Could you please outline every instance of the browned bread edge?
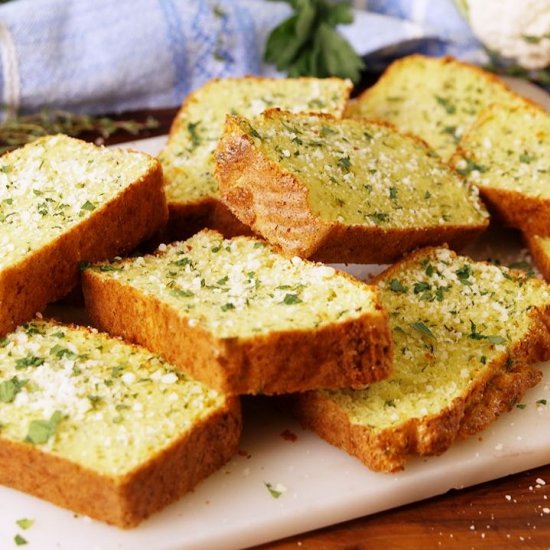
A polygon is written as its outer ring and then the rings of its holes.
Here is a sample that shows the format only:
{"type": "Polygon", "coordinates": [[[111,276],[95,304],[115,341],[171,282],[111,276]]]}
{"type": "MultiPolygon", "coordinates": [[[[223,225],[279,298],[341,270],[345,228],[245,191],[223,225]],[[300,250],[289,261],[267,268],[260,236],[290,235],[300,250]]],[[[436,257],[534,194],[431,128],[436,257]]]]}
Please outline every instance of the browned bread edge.
{"type": "MultiPolygon", "coordinates": [[[[492,215],[499,221],[508,226],[520,229],[528,234],[550,236],[550,199],[530,196],[522,192],[483,185],[478,185],[480,194],[492,215]]],[[[470,134],[475,134],[477,128],[490,118],[495,110],[499,108],[499,104],[493,104],[482,111],[474,124],[465,134],[462,138],[449,162],[452,166],[456,166],[460,159],[464,158],[476,162],[475,152],[464,148],[469,139],[470,134]]],[[[535,103],[525,100],[526,108],[532,110],[545,110],[535,103]]]]}
{"type": "Polygon", "coordinates": [[[77,285],[79,278],[79,263],[84,262],[95,262],[128,252],[163,228],[167,220],[168,214],[164,192],[161,167],[157,160],[151,159],[154,163],[149,171],[110,201],[99,207],[85,220],[33,253],[28,255],[16,264],[0,271],[0,335],[10,331],[23,322],[30,320],[49,303],[62,297],[77,285]]]}
{"type": "Polygon", "coordinates": [[[5,439],[0,436],[0,483],[18,490],[26,492],[78,513],[124,528],[133,527],[150,515],[176,500],[189,491],[198,483],[226,463],[237,451],[241,428],[240,402],[235,398],[227,400],[223,409],[213,413],[198,423],[188,432],[145,462],[127,474],[115,477],[104,475],[65,459],[43,451],[37,446],[5,439]]]}
{"type": "Polygon", "coordinates": [[[387,316],[376,293],[375,313],[366,313],[358,318],[310,330],[288,330],[247,338],[220,338],[200,326],[189,326],[188,319],[166,304],[121,282],[103,277],[93,270],[86,270],[83,275],[83,287],[87,311],[95,324],[110,333],[141,344],[200,381],[229,395],[252,394],[275,394],[297,392],[319,388],[362,387],[368,383],[385,378],[390,374],[392,362],[391,341],[387,316]]]}
{"type": "MultiPolygon", "coordinates": [[[[419,247],[447,243],[454,248],[461,248],[487,228],[488,221],[475,225],[456,225],[434,226],[405,229],[390,229],[352,225],[326,221],[312,211],[309,202],[309,193],[306,186],[292,174],[282,169],[255,147],[252,141],[240,128],[237,117],[228,115],[224,134],[218,146],[216,172],[223,201],[239,220],[250,227],[280,249],[282,253],[290,256],[295,255],[329,263],[387,263],[397,260],[405,253],[419,247]]],[[[423,141],[409,134],[405,139],[414,139],[425,146],[423,141]]],[[[383,126],[394,127],[382,121],[383,126]]]]}
{"type": "MultiPolygon", "coordinates": [[[[441,413],[420,418],[412,418],[395,428],[388,428],[375,433],[370,428],[353,424],[345,413],[328,397],[321,392],[308,392],[296,397],[293,407],[295,413],[303,426],[313,430],[330,443],[355,456],[375,471],[392,472],[402,470],[410,455],[439,455],[446,451],[458,437],[463,438],[474,434],[486,428],[501,413],[510,410],[528,389],[541,380],[541,373],[529,364],[550,359],[550,305],[540,308],[533,308],[530,313],[532,325],[527,337],[510,349],[508,356],[491,363],[483,376],[478,377],[466,394],[456,399],[441,413]]],[[[396,264],[375,278],[375,282],[391,278],[391,274],[400,267],[396,264]]],[[[407,262],[424,251],[420,251],[402,261],[407,262]]]]}
{"type": "Polygon", "coordinates": [[[538,270],[539,270],[546,281],[550,281],[550,258],[546,252],[540,240],[545,238],[538,235],[532,235],[524,233],[523,237],[538,270]]]}

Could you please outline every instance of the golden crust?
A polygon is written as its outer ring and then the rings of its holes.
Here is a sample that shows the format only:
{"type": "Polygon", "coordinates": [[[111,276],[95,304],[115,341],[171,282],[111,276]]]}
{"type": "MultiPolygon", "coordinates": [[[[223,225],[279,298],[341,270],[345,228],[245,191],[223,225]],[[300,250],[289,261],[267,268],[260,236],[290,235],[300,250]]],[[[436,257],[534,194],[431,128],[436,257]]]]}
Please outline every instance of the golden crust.
{"type": "Polygon", "coordinates": [[[543,244],[544,237],[536,235],[523,234],[523,237],[529,249],[530,253],[537,268],[541,273],[546,281],[550,281],[550,258],[543,244]]]}
{"type": "MultiPolygon", "coordinates": [[[[218,146],[216,172],[223,201],[240,220],[279,248],[284,255],[292,256],[296,255],[330,263],[342,262],[357,263],[387,263],[397,260],[405,253],[418,247],[446,243],[459,249],[488,227],[488,220],[476,225],[454,225],[423,227],[403,229],[388,229],[345,224],[324,220],[312,211],[309,202],[309,193],[305,185],[294,176],[266,157],[240,128],[237,117],[228,115],[225,132],[218,146]]],[[[424,142],[415,136],[408,136],[427,148],[424,142]]],[[[369,121],[388,127],[394,127],[386,122],[369,121]]]]}
{"type": "Polygon", "coordinates": [[[383,430],[377,433],[365,426],[353,424],[345,412],[341,410],[333,400],[319,392],[308,392],[297,397],[294,406],[295,413],[303,426],[314,431],[328,442],[355,456],[373,470],[383,472],[395,472],[403,469],[410,455],[417,454],[423,456],[439,455],[447,451],[457,438],[466,438],[483,430],[501,414],[510,410],[528,390],[541,380],[541,372],[529,366],[521,365],[506,373],[503,365],[492,365],[497,372],[477,380],[466,395],[454,400],[451,405],[439,414],[420,418],[412,418],[395,428],[383,430]]]}
{"type": "Polygon", "coordinates": [[[376,293],[375,313],[365,313],[361,317],[315,329],[282,331],[249,338],[221,338],[199,326],[190,326],[187,319],[168,305],[129,286],[92,270],[86,270],[83,275],[83,287],[87,311],[96,326],[132,342],[136,342],[163,356],[176,367],[189,373],[195,378],[228,395],[253,394],[281,394],[320,388],[359,388],[371,382],[383,379],[390,374],[392,362],[391,345],[387,314],[383,309],[376,293]]]}
{"type": "Polygon", "coordinates": [[[490,379],[485,387],[476,400],[473,394],[465,410],[459,429],[458,437],[465,438],[480,432],[504,413],[510,411],[525,393],[529,389],[539,383],[542,377],[542,371],[529,365],[520,365],[509,371],[496,373],[494,377],[490,379]]]}
{"type": "Polygon", "coordinates": [[[151,158],[153,164],[148,172],[121,192],[118,196],[95,210],[87,219],[14,265],[0,271],[0,335],[11,331],[18,325],[33,318],[36,313],[43,310],[47,304],[64,296],[79,283],[79,263],[99,261],[129,252],[142,241],[152,236],[164,227],[168,216],[162,178],[162,171],[159,162],[151,158]]]}
{"type": "MultiPolygon", "coordinates": [[[[392,472],[402,470],[410,455],[438,455],[446,451],[457,438],[465,438],[486,428],[500,413],[510,410],[528,389],[540,381],[541,373],[529,364],[550,359],[550,305],[531,309],[531,325],[528,336],[509,349],[508,356],[488,364],[482,375],[478,376],[465,393],[438,414],[410,419],[393,428],[384,429],[376,432],[369,427],[352,423],[346,413],[329,397],[322,392],[308,392],[296,397],[293,410],[303,426],[313,430],[330,443],[355,456],[375,471],[392,472]]],[[[374,280],[388,279],[399,267],[395,264],[374,280]]],[[[423,256],[426,251],[418,251],[403,261],[410,262],[417,255],[423,256]]]]}
{"type": "Polygon", "coordinates": [[[127,474],[115,477],[106,476],[44,451],[30,444],[5,439],[0,436],[0,484],[26,492],[78,513],[125,528],[132,527],[188,492],[198,483],[226,463],[237,450],[241,428],[240,404],[237,399],[228,399],[224,407],[194,425],[192,429],[143,464],[127,474]]]}
{"type": "MultiPolygon", "coordinates": [[[[505,225],[520,229],[528,234],[546,236],[550,236],[550,199],[530,196],[522,192],[483,185],[478,185],[480,193],[492,216],[505,225]]],[[[475,160],[475,150],[466,149],[470,136],[475,136],[478,127],[484,125],[486,121],[494,116],[494,112],[499,109],[499,105],[495,104],[484,109],[474,124],[463,137],[449,163],[454,167],[463,158],[475,160]]],[[[532,111],[544,110],[540,106],[525,99],[526,106],[512,108],[513,111],[526,109],[532,111]]]]}

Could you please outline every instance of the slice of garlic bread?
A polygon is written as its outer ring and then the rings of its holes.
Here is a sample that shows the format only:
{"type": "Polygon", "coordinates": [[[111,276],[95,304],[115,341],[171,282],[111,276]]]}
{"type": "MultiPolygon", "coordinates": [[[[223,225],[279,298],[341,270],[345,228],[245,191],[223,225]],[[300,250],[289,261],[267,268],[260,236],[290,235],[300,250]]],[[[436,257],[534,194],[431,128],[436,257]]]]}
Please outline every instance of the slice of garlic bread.
{"type": "Polygon", "coordinates": [[[252,120],[234,116],[228,116],[224,135],[218,147],[216,175],[219,179],[222,199],[239,219],[288,255],[297,255],[327,262],[388,263],[419,246],[448,243],[458,248],[488,226],[488,216],[478,197],[477,188],[466,183],[420,140],[400,133],[388,124],[355,120],[339,120],[327,115],[293,114],[273,109],[252,120]]]}
{"type": "Polygon", "coordinates": [[[94,330],[63,325],[49,321],[36,320],[20,327],[0,341],[0,483],[31,494],[90,517],[123,527],[131,527],[190,491],[197,483],[223,465],[237,450],[241,427],[240,403],[194,380],[143,348],[130,345],[94,330]]]}
{"type": "Polygon", "coordinates": [[[346,116],[386,120],[393,123],[399,130],[416,134],[423,139],[444,159],[448,159],[454,152],[460,138],[472,125],[483,108],[495,102],[513,105],[524,104],[525,100],[510,90],[501,80],[477,67],[461,62],[450,57],[437,58],[420,55],[411,55],[393,63],[374,86],[366,90],[348,109],[346,116]]]}
{"type": "Polygon", "coordinates": [[[303,424],[313,429],[329,442],[356,456],[371,468],[378,471],[394,471],[402,469],[412,454],[431,455],[443,453],[456,439],[477,433],[520,400],[526,390],[540,381],[541,373],[530,364],[550,358],[550,290],[546,284],[521,272],[461,257],[444,248],[421,250],[393,266],[377,278],[382,294],[382,301],[389,314],[394,346],[394,373],[388,379],[371,385],[365,389],[309,392],[297,397],[297,413],[303,424]]]}
{"type": "Polygon", "coordinates": [[[168,215],[160,166],[157,160],[145,154],[118,149],[107,149],[62,135],[41,138],[0,158],[0,335],[14,329],[19,324],[32,318],[49,303],[63,297],[79,282],[79,262],[107,259],[129,251],[164,227],[168,215]]]}
{"type": "Polygon", "coordinates": [[[165,247],[153,255],[93,266],[83,273],[83,286],[87,310],[97,325],[112,333],[137,342],[162,355],[175,365],[203,382],[228,394],[273,394],[329,387],[361,387],[366,383],[386,377],[391,369],[391,348],[387,317],[379,302],[378,290],[330,267],[301,260],[284,258],[264,242],[246,236],[224,240],[218,232],[204,230],[188,240],[165,247]]]}

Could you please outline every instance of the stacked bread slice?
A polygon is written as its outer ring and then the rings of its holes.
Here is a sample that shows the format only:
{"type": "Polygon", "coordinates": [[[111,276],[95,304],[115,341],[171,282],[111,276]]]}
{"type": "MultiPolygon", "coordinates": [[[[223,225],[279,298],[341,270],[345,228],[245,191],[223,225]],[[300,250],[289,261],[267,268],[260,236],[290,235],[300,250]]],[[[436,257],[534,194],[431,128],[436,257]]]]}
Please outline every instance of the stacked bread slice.
{"type": "Polygon", "coordinates": [[[471,183],[477,185],[488,206],[498,219],[507,225],[521,230],[537,265],[546,278],[550,280],[550,164],[548,158],[550,139],[550,116],[542,110],[530,105],[512,107],[495,104],[483,112],[476,123],[460,142],[459,147],[451,161],[459,172],[471,183]]]}
{"type": "Polygon", "coordinates": [[[182,106],[175,119],[170,132],[168,143],[160,155],[166,183],[167,198],[170,212],[169,235],[175,239],[185,239],[204,227],[214,228],[227,236],[250,233],[250,229],[237,220],[220,199],[217,179],[214,175],[215,162],[214,153],[217,143],[223,132],[225,116],[231,114],[253,117],[270,108],[277,107],[295,112],[302,111],[328,113],[338,117],[342,116],[351,90],[351,83],[337,78],[320,79],[308,78],[272,79],[268,78],[246,77],[213,80],[189,96],[182,106]]]}
{"type": "Polygon", "coordinates": [[[186,241],[165,247],[156,254],[107,264],[99,264],[84,271],[83,286],[87,308],[96,325],[110,332],[149,347],[207,384],[231,395],[290,393],[314,388],[359,387],[387,376],[391,368],[391,343],[386,312],[382,310],[376,289],[324,265],[307,262],[298,258],[286,259],[263,242],[249,237],[225,239],[217,232],[205,230],[186,241]]]}

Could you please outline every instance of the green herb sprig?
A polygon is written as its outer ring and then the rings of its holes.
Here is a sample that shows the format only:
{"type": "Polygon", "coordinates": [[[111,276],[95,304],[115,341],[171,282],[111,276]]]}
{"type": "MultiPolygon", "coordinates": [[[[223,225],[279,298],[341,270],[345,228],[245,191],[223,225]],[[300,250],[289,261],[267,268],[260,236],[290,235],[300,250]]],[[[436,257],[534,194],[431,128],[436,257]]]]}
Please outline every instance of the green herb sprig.
{"type": "Polygon", "coordinates": [[[348,42],[334,28],[340,24],[350,24],[353,20],[353,15],[349,1],[332,3],[326,0],[271,0],[275,1],[285,1],[293,8],[294,14],[276,27],[268,37],[264,57],[265,62],[276,65],[278,70],[287,72],[289,76],[312,76],[323,77],[334,76],[351,79],[355,83],[359,82],[361,72],[365,66],[363,61],[348,42]]]}
{"type": "Polygon", "coordinates": [[[117,132],[126,132],[132,135],[137,135],[142,131],[158,128],[159,122],[153,117],[149,117],[143,122],[130,119],[124,120],[117,120],[104,116],[81,115],[63,111],[45,109],[37,113],[28,115],[21,115],[5,120],[0,126],[0,154],[9,151],[33,141],[43,136],[60,133],[76,137],[86,134],[100,135],[103,139],[107,139],[117,132]]]}

